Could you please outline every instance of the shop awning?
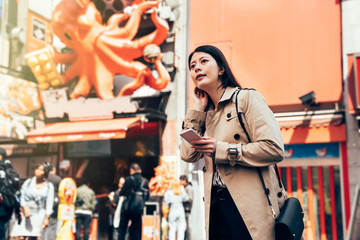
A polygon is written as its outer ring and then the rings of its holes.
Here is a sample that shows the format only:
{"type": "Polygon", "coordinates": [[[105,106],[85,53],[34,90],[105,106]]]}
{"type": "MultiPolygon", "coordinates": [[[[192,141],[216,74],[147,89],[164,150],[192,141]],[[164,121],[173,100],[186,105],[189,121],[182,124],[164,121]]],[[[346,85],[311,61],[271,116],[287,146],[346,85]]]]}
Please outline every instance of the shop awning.
{"type": "Polygon", "coordinates": [[[141,117],[134,117],[132,118],[109,119],[107,120],[81,121],[77,122],[60,122],[48,124],[42,127],[36,129],[32,131],[27,134],[27,143],[38,143],[61,142],[86,141],[97,140],[114,139],[118,139],[125,138],[127,130],[133,126],[140,124],[141,120],[141,117]]]}
{"type": "Polygon", "coordinates": [[[311,143],[336,142],[341,142],[346,141],[346,128],[344,122],[344,115],[342,112],[326,111],[319,111],[317,112],[307,112],[307,114],[297,113],[275,114],[281,130],[283,136],[284,144],[311,143]]]}

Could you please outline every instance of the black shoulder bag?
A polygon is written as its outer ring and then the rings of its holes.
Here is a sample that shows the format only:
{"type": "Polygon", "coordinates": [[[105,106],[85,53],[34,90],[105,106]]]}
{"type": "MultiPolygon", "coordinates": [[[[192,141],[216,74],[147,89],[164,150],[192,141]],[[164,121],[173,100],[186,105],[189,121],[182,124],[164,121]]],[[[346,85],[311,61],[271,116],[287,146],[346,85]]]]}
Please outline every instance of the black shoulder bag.
{"type": "MultiPolygon", "coordinates": [[[[276,240],[300,240],[304,229],[304,224],[303,220],[304,214],[302,207],[298,199],[294,197],[287,198],[284,204],[280,210],[280,214],[276,217],[275,212],[272,206],[269,196],[270,192],[268,188],[266,188],[265,182],[262,175],[261,168],[257,167],[257,171],[263,188],[268,201],[269,207],[271,208],[275,222],[275,230],[276,240]]],[[[236,93],[236,101],[235,99],[236,109],[237,113],[240,124],[244,131],[250,144],[252,142],[250,136],[247,131],[245,127],[244,123],[238,110],[238,101],[237,97],[241,89],[236,93]]],[[[285,189],[281,181],[277,166],[275,163],[274,167],[277,177],[280,189],[285,189]]]]}

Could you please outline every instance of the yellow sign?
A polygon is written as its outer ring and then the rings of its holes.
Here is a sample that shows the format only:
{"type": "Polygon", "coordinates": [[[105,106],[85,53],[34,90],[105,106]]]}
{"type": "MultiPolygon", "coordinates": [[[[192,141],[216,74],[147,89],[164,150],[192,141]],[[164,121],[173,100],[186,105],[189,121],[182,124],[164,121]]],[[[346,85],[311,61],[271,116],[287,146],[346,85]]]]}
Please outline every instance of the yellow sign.
{"type": "Polygon", "coordinates": [[[37,50],[26,54],[25,57],[26,61],[33,73],[41,88],[45,90],[51,86],[53,87],[57,87],[63,84],[62,78],[58,71],[57,72],[56,66],[50,53],[48,48],[42,48],[44,49],[37,50]]]}
{"type": "Polygon", "coordinates": [[[74,180],[71,178],[65,178],[60,182],[59,189],[59,199],[61,204],[74,204],[75,200],[76,200],[77,190],[76,184],[74,180]]]}
{"type": "Polygon", "coordinates": [[[58,211],[58,219],[61,220],[71,220],[75,218],[75,209],[74,205],[59,204],[58,211]]]}
{"type": "Polygon", "coordinates": [[[72,178],[65,178],[60,182],[59,189],[59,200],[60,202],[58,210],[58,220],[62,220],[62,224],[57,236],[56,240],[71,240],[75,239],[74,234],[72,230],[72,225],[74,224],[75,212],[75,208],[74,203],[76,199],[77,193],[77,188],[75,182],[72,178]]]}

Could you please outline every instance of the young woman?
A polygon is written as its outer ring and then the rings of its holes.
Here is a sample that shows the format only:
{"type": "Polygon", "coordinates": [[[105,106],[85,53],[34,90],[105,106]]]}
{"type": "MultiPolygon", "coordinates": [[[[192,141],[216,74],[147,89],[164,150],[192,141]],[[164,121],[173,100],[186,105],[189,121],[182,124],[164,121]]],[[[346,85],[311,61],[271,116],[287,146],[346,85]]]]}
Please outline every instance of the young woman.
{"type": "Polygon", "coordinates": [[[195,83],[195,87],[193,96],[194,108],[189,110],[185,118],[183,126],[184,130],[191,128],[201,135],[203,139],[190,142],[182,141],[180,146],[181,158],[188,162],[195,162],[204,156],[205,160],[204,172],[205,216],[207,235],[207,239],[214,240],[221,239],[246,240],[250,239],[259,240],[265,239],[270,240],[275,238],[273,213],[268,204],[258,173],[257,168],[260,168],[276,215],[279,213],[279,208],[283,203],[285,199],[278,186],[273,164],[283,160],[284,152],[282,137],[277,121],[261,95],[253,89],[241,89],[234,76],[222,52],[214,46],[204,45],[196,48],[190,55],[188,60],[191,80],[195,83]],[[251,140],[249,143],[247,136],[238,119],[238,113],[242,119],[251,140]]]}
{"type": "Polygon", "coordinates": [[[43,163],[37,165],[34,172],[35,176],[26,180],[23,184],[21,190],[21,205],[23,210],[22,215],[22,220],[20,225],[15,223],[10,236],[13,237],[20,237],[20,239],[24,239],[26,236],[29,239],[38,239],[40,236],[43,229],[48,225],[49,221],[49,217],[52,212],[53,208],[54,196],[54,189],[53,184],[47,181],[50,170],[47,163],[43,163]]]}

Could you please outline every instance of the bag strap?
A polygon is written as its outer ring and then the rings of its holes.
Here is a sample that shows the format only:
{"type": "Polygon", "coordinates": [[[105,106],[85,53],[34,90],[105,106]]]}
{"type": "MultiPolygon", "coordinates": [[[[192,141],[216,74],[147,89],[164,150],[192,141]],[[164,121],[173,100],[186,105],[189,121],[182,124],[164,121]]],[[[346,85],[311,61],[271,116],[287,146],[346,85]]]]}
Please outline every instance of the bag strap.
{"type": "Polygon", "coordinates": [[[141,182],[140,187],[139,189],[143,191],[143,192],[147,190],[143,187],[145,183],[145,178],[142,178],[141,182]]]}
{"type": "Polygon", "coordinates": [[[132,176],[129,177],[133,180],[134,184],[134,186],[135,186],[133,190],[132,188],[132,192],[135,192],[140,190],[144,191],[145,189],[144,190],[143,186],[145,182],[145,178],[142,178],[140,184],[141,185],[137,185],[137,184],[134,177],[132,176]]]}
{"type": "MultiPolygon", "coordinates": [[[[257,167],[257,172],[259,176],[262,186],[268,202],[268,204],[272,211],[274,219],[276,218],[276,215],[269,197],[270,193],[269,189],[267,188],[266,187],[265,183],[261,170],[261,168],[257,167]]],[[[250,136],[245,127],[245,125],[242,119],[241,115],[238,110],[238,95],[241,90],[242,89],[239,89],[236,94],[235,104],[236,108],[237,116],[241,126],[247,137],[249,143],[251,143],[252,142],[250,136]]],[[[275,171],[278,179],[278,182],[281,189],[282,187],[282,185],[276,164],[274,164],[275,171]]]]}
{"type": "MultiPolygon", "coordinates": [[[[237,92],[236,96],[236,100],[235,100],[237,115],[240,123],[247,137],[249,143],[252,142],[249,134],[246,129],[240,113],[238,111],[238,95],[241,90],[240,88],[237,92]]],[[[283,188],[283,186],[278,169],[277,164],[274,164],[274,167],[278,181],[279,187],[282,188],[283,188]]]]}

